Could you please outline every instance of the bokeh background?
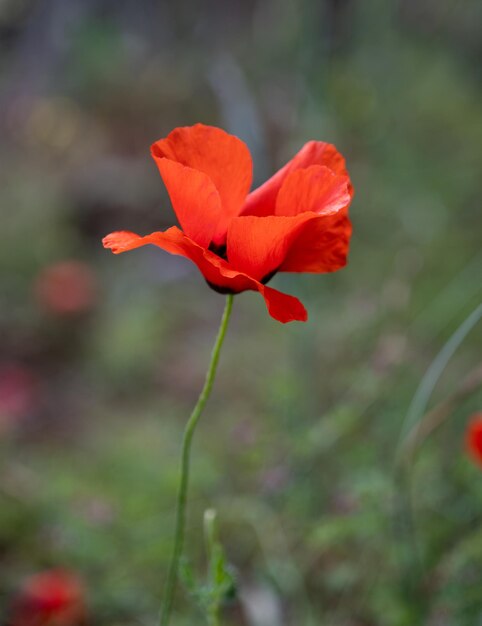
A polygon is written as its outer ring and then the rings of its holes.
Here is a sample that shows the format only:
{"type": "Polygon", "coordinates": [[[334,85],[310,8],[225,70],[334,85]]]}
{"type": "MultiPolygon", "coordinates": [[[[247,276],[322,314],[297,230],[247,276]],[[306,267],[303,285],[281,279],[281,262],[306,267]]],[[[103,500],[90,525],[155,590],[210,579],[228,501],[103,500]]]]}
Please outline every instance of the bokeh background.
{"type": "MultiPolygon", "coordinates": [[[[279,275],[272,284],[300,297],[309,310],[309,323],[283,326],[269,318],[258,295],[245,293],[237,298],[215,388],[195,440],[187,550],[197,577],[207,570],[201,519],[207,506],[217,509],[221,539],[238,580],[238,597],[227,602],[222,624],[257,626],[473,626],[482,622],[482,473],[465,451],[464,434],[470,415],[482,408],[480,385],[481,328],[469,317],[481,301],[482,4],[476,0],[205,0],[1,0],[0,5],[0,298],[0,617],[5,623],[12,600],[28,575],[59,566],[71,570],[84,581],[89,625],[154,624],[170,553],[180,443],[183,426],[199,391],[224,303],[187,261],[148,247],[116,258],[101,248],[101,237],[118,228],[147,234],[175,223],[169,201],[148,146],[176,126],[202,122],[220,126],[246,140],[254,157],[256,182],[265,180],[310,138],[334,142],[346,158],[356,191],[351,213],[354,226],[350,263],[343,272],[324,276],[279,275]],[[432,408],[433,431],[410,448],[402,443],[411,426],[432,408]],[[466,338],[435,359],[457,328],[466,338]],[[415,395],[421,380],[431,393],[415,395]]],[[[205,623],[195,605],[180,590],[174,626],[205,623]]]]}

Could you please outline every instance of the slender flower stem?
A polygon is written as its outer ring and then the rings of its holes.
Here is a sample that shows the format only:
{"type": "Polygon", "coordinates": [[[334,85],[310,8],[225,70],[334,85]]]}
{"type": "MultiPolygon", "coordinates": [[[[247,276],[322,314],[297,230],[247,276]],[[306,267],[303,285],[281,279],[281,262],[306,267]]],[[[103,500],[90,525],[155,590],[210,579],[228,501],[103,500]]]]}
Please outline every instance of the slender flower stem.
{"type": "Polygon", "coordinates": [[[180,558],[181,558],[184,544],[187,496],[189,477],[191,444],[196,427],[212,389],[219,360],[221,348],[224,340],[233,305],[233,295],[228,294],[224,311],[216,340],[212,352],[210,363],[203,388],[200,394],[196,405],[186,425],[183,436],[181,458],[180,478],[177,499],[175,534],[173,549],[162,603],[160,619],[160,626],[168,626],[171,614],[174,594],[177,581],[180,558]]]}

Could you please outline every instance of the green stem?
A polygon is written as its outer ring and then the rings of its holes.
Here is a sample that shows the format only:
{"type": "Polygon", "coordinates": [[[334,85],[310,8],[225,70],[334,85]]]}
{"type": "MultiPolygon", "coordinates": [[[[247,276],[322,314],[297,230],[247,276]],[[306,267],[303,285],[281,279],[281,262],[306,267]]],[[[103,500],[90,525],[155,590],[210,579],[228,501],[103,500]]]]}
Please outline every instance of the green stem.
{"type": "Polygon", "coordinates": [[[225,337],[233,303],[233,295],[229,294],[226,300],[226,304],[216,340],[213,349],[210,363],[203,388],[201,392],[196,405],[185,427],[182,444],[180,476],[177,499],[176,522],[174,544],[162,603],[160,619],[160,626],[168,626],[171,614],[174,595],[178,574],[179,564],[183,549],[185,530],[187,494],[188,489],[191,445],[196,427],[212,389],[219,360],[221,348],[225,337]]]}

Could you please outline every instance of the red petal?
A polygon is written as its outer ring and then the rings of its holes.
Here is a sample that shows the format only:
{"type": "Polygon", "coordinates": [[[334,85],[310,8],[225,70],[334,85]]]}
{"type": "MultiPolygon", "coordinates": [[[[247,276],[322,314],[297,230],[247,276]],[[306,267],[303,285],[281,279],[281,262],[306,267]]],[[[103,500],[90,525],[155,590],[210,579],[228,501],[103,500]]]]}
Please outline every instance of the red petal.
{"type": "Polygon", "coordinates": [[[175,212],[182,228],[187,236],[203,247],[208,247],[214,235],[222,214],[222,208],[220,196],[211,179],[204,173],[165,158],[158,158],[157,164],[169,194],[175,212]]]}
{"type": "MultiPolygon", "coordinates": [[[[290,161],[271,178],[258,188],[249,194],[242,211],[242,215],[257,215],[262,216],[275,214],[276,200],[279,191],[286,177],[292,172],[298,169],[307,168],[312,165],[323,165],[327,167],[336,174],[347,176],[347,172],[345,166],[345,160],[333,145],[324,142],[310,141],[296,154],[294,158],[290,161]]],[[[352,189],[350,185],[350,193],[352,193],[352,189]]]]}
{"type": "Polygon", "coordinates": [[[345,213],[341,211],[341,215],[316,216],[317,218],[304,225],[292,243],[281,266],[279,271],[290,272],[302,272],[321,273],[337,271],[346,265],[350,238],[352,230],[351,224],[345,213]]]}
{"type": "Polygon", "coordinates": [[[316,165],[308,168],[293,171],[286,177],[277,197],[276,216],[243,216],[233,219],[228,230],[227,245],[228,259],[232,266],[260,280],[279,268],[285,271],[313,271],[320,272],[333,271],[345,265],[351,226],[346,216],[346,209],[351,200],[348,177],[335,174],[326,167],[316,165]]]}
{"type": "Polygon", "coordinates": [[[243,272],[257,279],[261,280],[280,267],[285,259],[288,249],[302,227],[306,222],[318,218],[314,213],[303,213],[305,214],[290,217],[276,216],[259,217],[255,216],[244,216],[233,219],[228,230],[227,243],[227,250],[229,263],[238,270],[243,272]]]}
{"type": "Polygon", "coordinates": [[[232,268],[227,262],[208,250],[204,249],[184,235],[177,227],[173,227],[164,232],[157,232],[144,237],[126,231],[110,233],[103,240],[103,245],[117,254],[149,244],[155,245],[173,254],[187,257],[196,264],[207,281],[218,287],[228,289],[235,293],[250,290],[259,291],[264,298],[269,312],[272,317],[283,323],[291,321],[306,321],[307,313],[300,301],[294,297],[265,286],[253,278],[232,268]]]}
{"type": "Polygon", "coordinates": [[[163,232],[155,232],[149,235],[142,237],[134,233],[124,231],[111,233],[103,239],[103,245],[117,254],[150,244],[157,246],[172,254],[186,257],[195,263],[207,281],[219,287],[231,289],[235,292],[243,291],[248,289],[257,288],[253,279],[233,269],[220,257],[205,249],[189,238],[178,227],[172,227],[163,232]]]}
{"type": "MultiPolygon", "coordinates": [[[[145,245],[150,242],[145,241],[146,237],[142,237],[132,232],[126,231],[116,231],[105,236],[102,240],[103,247],[109,249],[115,254],[119,254],[145,245]]],[[[154,234],[149,237],[152,237],[154,234]]]]}
{"type": "Polygon", "coordinates": [[[307,321],[308,317],[306,309],[300,301],[295,297],[284,293],[264,285],[260,285],[258,289],[264,298],[269,312],[272,317],[281,323],[285,323],[293,321],[307,321]]]}
{"type": "MultiPolygon", "coordinates": [[[[220,129],[199,124],[189,127],[184,127],[173,130],[168,137],[153,144],[151,152],[158,166],[163,157],[203,173],[209,177],[219,193],[222,205],[222,215],[216,226],[214,237],[215,243],[221,243],[226,233],[228,224],[232,217],[238,215],[251,185],[252,179],[252,160],[247,146],[238,138],[227,133],[220,129]]],[[[160,166],[161,174],[164,179],[164,174],[160,166]]]]}
{"type": "Polygon", "coordinates": [[[347,207],[352,199],[349,190],[349,176],[335,174],[325,166],[314,165],[307,168],[293,171],[286,176],[277,197],[275,211],[276,215],[292,216],[303,212],[310,211],[320,214],[331,214],[347,207]]]}

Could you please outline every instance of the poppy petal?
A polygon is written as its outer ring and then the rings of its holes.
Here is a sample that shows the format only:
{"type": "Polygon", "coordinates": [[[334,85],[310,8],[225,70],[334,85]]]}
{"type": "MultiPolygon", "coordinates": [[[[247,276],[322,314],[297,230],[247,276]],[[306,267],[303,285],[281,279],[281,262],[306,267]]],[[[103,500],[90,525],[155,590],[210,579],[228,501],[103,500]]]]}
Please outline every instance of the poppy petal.
{"type": "Polygon", "coordinates": [[[181,226],[188,237],[203,247],[208,247],[213,237],[222,214],[222,208],[220,196],[213,182],[206,174],[166,158],[159,158],[156,162],[170,197],[172,205],[181,226]]]}
{"type": "Polygon", "coordinates": [[[260,285],[258,290],[264,297],[269,314],[275,319],[282,323],[287,323],[293,321],[300,321],[305,322],[309,318],[306,310],[302,303],[295,297],[281,292],[265,285],[260,285]]]}
{"type": "Polygon", "coordinates": [[[259,291],[264,298],[270,315],[275,319],[283,323],[294,321],[306,321],[307,317],[306,310],[298,299],[268,287],[248,275],[234,269],[224,260],[208,250],[204,249],[184,235],[182,231],[175,226],[164,232],[156,232],[143,237],[131,232],[125,231],[115,232],[108,235],[102,240],[105,248],[111,249],[113,253],[118,254],[149,244],[155,245],[172,254],[186,257],[196,264],[206,280],[217,288],[236,293],[248,290],[259,291]]]}
{"type": "Polygon", "coordinates": [[[352,228],[350,221],[344,211],[340,214],[319,216],[302,227],[293,240],[279,271],[292,272],[326,273],[337,271],[346,265],[352,228]]]}
{"type": "Polygon", "coordinates": [[[203,248],[189,238],[178,227],[172,227],[163,232],[156,232],[142,237],[134,233],[125,231],[112,233],[103,239],[104,247],[111,249],[113,253],[117,254],[131,250],[142,246],[151,244],[161,248],[171,254],[183,256],[189,259],[196,264],[206,280],[213,285],[221,289],[229,290],[235,293],[251,289],[257,290],[256,280],[234,269],[223,259],[210,251],[203,248]]]}
{"type": "Polygon", "coordinates": [[[335,174],[327,166],[314,165],[307,168],[292,171],[286,177],[277,195],[275,211],[276,215],[292,216],[306,211],[310,211],[320,214],[330,214],[335,213],[347,207],[350,203],[351,199],[348,176],[335,174]]]}
{"type": "Polygon", "coordinates": [[[315,213],[304,213],[297,216],[268,216],[264,217],[250,216],[243,216],[233,219],[228,230],[227,245],[228,261],[235,268],[257,279],[261,280],[278,269],[285,259],[288,249],[302,227],[306,222],[318,218],[315,213]]]}
{"type": "MultiPolygon", "coordinates": [[[[242,215],[255,215],[262,216],[271,215],[275,213],[277,195],[288,175],[295,170],[306,168],[312,165],[321,165],[325,166],[338,175],[347,176],[344,159],[333,144],[317,141],[310,141],[282,168],[272,177],[262,185],[248,195],[242,211],[242,215]]],[[[350,194],[352,189],[350,185],[350,194]]]]}
{"type": "Polygon", "coordinates": [[[156,245],[161,247],[172,254],[185,255],[181,246],[185,237],[181,230],[174,226],[163,232],[155,232],[146,236],[141,236],[129,231],[119,231],[111,233],[102,239],[103,247],[109,249],[115,254],[119,254],[128,251],[150,244],[156,245]]]}
{"type": "Polygon", "coordinates": [[[163,232],[156,232],[142,237],[134,233],[125,231],[111,233],[103,239],[104,247],[111,249],[113,253],[118,254],[146,245],[152,244],[172,254],[186,257],[196,264],[207,281],[222,289],[231,289],[234,293],[256,287],[252,285],[255,281],[229,267],[225,261],[213,253],[203,248],[189,238],[178,227],[172,227],[163,232]]]}
{"type": "MultiPolygon", "coordinates": [[[[202,124],[197,124],[190,127],[183,127],[175,129],[164,139],[158,141],[152,145],[151,152],[154,159],[158,165],[165,158],[203,173],[209,177],[218,191],[222,205],[222,215],[216,226],[214,241],[218,244],[222,242],[227,230],[227,226],[232,217],[238,215],[251,185],[252,179],[252,159],[246,144],[236,137],[220,129],[202,124]]],[[[164,179],[164,174],[160,167],[161,174],[164,179]]]]}

